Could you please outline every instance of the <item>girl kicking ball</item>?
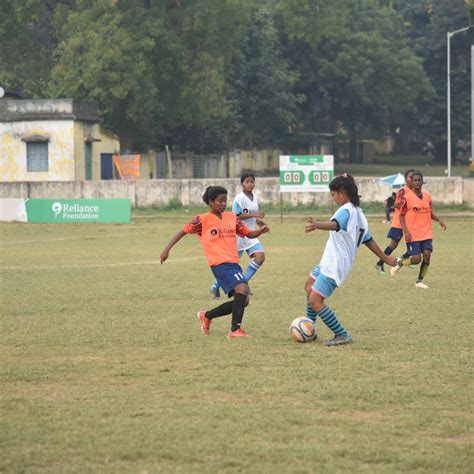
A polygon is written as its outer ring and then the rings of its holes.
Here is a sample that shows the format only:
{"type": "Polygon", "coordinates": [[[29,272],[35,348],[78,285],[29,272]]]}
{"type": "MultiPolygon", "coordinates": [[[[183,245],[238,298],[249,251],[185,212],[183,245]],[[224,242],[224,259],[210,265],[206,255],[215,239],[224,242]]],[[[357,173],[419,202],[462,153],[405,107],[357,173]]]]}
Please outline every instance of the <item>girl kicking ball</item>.
{"type": "Polygon", "coordinates": [[[313,270],[306,281],[305,288],[307,295],[307,316],[315,322],[318,315],[334,335],[333,339],[325,342],[325,346],[337,346],[352,343],[352,338],[339,321],[331,308],[326,305],[325,301],[344,280],[351,271],[356,254],[361,244],[365,245],[378,257],[384,262],[392,266],[396,265],[397,259],[384,253],[373,239],[369,231],[367,220],[359,205],[358,189],[352,176],[348,174],[344,174],[333,179],[329,185],[331,195],[335,203],[340,206],[330,221],[321,222],[312,217],[308,218],[305,228],[306,234],[315,230],[329,231],[329,237],[321,261],[313,270]]]}
{"type": "Polygon", "coordinates": [[[233,212],[225,212],[227,204],[227,190],[219,186],[209,186],[203,195],[203,199],[210,209],[208,213],[197,215],[176,234],[172,238],[160,254],[161,264],[166,261],[173,246],[186,234],[197,234],[200,241],[209,266],[221,288],[234,299],[208,311],[199,311],[198,316],[203,334],[208,336],[212,320],[232,313],[231,331],[226,336],[230,339],[242,337],[248,337],[248,335],[241,327],[245,307],[248,303],[248,296],[249,290],[247,281],[239,264],[239,258],[237,250],[237,236],[255,238],[270,231],[269,227],[265,225],[256,230],[249,230],[233,212]]]}

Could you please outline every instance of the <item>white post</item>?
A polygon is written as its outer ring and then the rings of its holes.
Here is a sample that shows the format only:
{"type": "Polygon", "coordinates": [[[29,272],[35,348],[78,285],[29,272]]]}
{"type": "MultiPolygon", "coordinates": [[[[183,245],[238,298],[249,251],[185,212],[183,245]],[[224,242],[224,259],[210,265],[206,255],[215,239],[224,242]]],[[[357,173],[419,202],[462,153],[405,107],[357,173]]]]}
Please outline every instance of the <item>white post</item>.
{"type": "Polygon", "coordinates": [[[450,39],[452,35],[450,32],[447,32],[447,171],[448,177],[451,177],[451,116],[450,111],[451,111],[450,88],[450,39]]]}
{"type": "Polygon", "coordinates": [[[455,34],[466,31],[470,29],[470,27],[466,27],[452,32],[447,32],[447,149],[447,167],[448,177],[451,177],[451,109],[450,86],[450,40],[455,34]]]}

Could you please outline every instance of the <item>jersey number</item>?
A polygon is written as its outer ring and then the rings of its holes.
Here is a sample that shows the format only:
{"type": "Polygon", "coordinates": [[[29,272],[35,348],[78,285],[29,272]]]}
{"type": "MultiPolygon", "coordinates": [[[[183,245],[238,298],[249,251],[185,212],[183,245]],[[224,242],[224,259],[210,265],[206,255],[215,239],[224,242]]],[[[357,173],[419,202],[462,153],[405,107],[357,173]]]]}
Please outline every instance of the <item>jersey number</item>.
{"type": "Polygon", "coordinates": [[[364,229],[359,229],[359,236],[357,244],[357,247],[360,247],[361,243],[362,243],[362,239],[364,235],[366,230],[364,229]]]}

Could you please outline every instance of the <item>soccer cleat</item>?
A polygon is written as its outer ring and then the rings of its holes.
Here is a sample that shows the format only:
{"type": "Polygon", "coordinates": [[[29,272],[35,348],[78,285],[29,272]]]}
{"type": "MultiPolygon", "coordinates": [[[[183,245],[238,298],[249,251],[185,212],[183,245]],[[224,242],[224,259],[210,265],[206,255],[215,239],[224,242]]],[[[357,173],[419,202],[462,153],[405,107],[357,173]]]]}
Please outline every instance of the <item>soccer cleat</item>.
{"type": "Polygon", "coordinates": [[[416,281],[415,287],[418,288],[425,289],[429,289],[429,286],[427,284],[422,281],[418,281],[417,283],[416,281]]]}
{"type": "Polygon", "coordinates": [[[400,258],[398,258],[397,261],[397,263],[395,267],[391,267],[390,273],[392,277],[399,271],[402,265],[402,261],[404,261],[400,258]]]}
{"type": "Polygon", "coordinates": [[[205,313],[206,315],[206,311],[202,310],[197,313],[197,316],[201,323],[201,330],[204,335],[209,335],[210,327],[212,321],[207,318],[206,319],[205,313]]]}
{"type": "Polygon", "coordinates": [[[243,329],[239,328],[238,330],[232,331],[229,332],[226,337],[229,339],[244,337],[248,338],[250,337],[243,329]]]}
{"type": "Polygon", "coordinates": [[[213,299],[220,299],[221,297],[219,288],[212,287],[210,291],[213,296],[213,299]]]}
{"type": "Polygon", "coordinates": [[[376,263],[375,268],[379,274],[384,275],[385,275],[384,267],[382,263],[382,265],[377,264],[376,263]]]}
{"type": "Polygon", "coordinates": [[[348,344],[352,343],[353,341],[352,337],[348,334],[344,335],[336,336],[332,339],[325,342],[324,343],[325,346],[330,347],[348,344]]]}

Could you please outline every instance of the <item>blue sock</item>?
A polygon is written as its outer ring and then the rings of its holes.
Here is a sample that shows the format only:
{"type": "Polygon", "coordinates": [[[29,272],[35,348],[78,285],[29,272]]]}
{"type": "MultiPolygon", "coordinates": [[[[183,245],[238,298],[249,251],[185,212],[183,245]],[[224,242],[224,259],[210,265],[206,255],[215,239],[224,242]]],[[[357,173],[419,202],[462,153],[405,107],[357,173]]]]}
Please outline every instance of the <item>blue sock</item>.
{"type": "Polygon", "coordinates": [[[252,260],[249,265],[244,275],[244,276],[248,282],[249,281],[257,271],[260,267],[260,265],[254,260],[252,260]]]}
{"type": "Polygon", "coordinates": [[[219,289],[220,287],[217,281],[218,280],[215,280],[212,286],[211,290],[215,291],[219,289]]]}
{"type": "Polygon", "coordinates": [[[337,336],[344,336],[349,335],[342,325],[338,320],[333,311],[328,306],[324,306],[322,310],[317,313],[321,318],[328,328],[337,336]]]}
{"type": "Polygon", "coordinates": [[[307,301],[306,314],[309,319],[311,319],[315,324],[316,322],[317,314],[313,309],[310,304],[309,301],[307,301]]]}

